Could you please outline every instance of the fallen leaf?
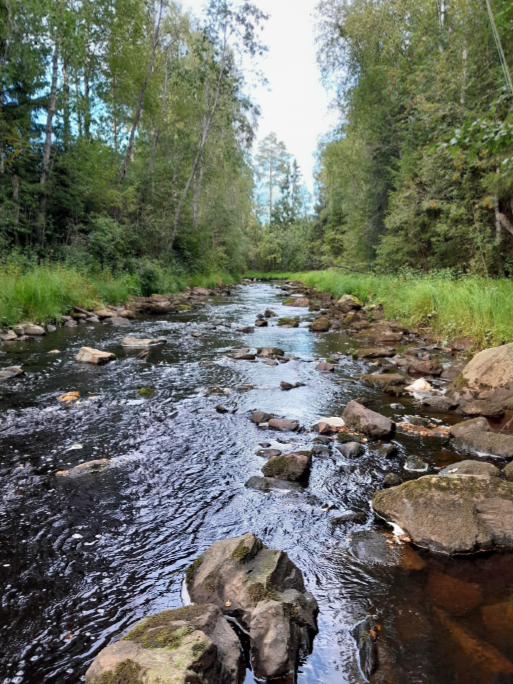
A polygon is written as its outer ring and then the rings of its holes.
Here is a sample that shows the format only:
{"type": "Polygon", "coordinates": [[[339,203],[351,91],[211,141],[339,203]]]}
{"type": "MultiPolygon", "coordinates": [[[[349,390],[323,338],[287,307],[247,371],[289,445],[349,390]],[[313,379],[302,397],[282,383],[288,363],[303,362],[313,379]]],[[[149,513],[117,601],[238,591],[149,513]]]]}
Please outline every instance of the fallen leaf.
{"type": "Polygon", "coordinates": [[[381,626],[380,624],[376,624],[375,626],[377,631],[380,631],[381,630],[381,626]]]}
{"type": "Polygon", "coordinates": [[[70,633],[68,634],[63,638],[66,640],[68,640],[74,637],[74,634],[70,633]]]}
{"type": "Polygon", "coordinates": [[[83,445],[76,443],[74,444],[72,444],[69,448],[69,450],[76,450],[83,449],[83,445]]]}
{"type": "Polygon", "coordinates": [[[80,395],[81,394],[77,391],[72,391],[58,397],[58,401],[65,403],[70,403],[79,399],[80,395]]]}
{"type": "Polygon", "coordinates": [[[69,471],[67,470],[61,470],[56,472],[57,475],[67,475],[69,471]]]}
{"type": "Polygon", "coordinates": [[[376,638],[377,634],[374,630],[370,629],[372,630],[369,630],[370,635],[374,638],[376,638]]]}
{"type": "Polygon", "coordinates": [[[60,353],[60,351],[56,349],[52,350],[51,350],[47,353],[52,354],[56,354],[60,353]]]}
{"type": "Polygon", "coordinates": [[[228,607],[232,606],[231,605],[231,600],[230,602],[229,600],[225,602],[225,606],[228,607]]]}

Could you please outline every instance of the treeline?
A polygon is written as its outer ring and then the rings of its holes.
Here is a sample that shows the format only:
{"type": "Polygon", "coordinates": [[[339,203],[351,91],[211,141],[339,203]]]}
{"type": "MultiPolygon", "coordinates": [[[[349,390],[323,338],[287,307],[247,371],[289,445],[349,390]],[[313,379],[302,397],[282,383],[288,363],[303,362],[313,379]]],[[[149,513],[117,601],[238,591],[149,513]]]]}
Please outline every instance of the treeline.
{"type": "Polygon", "coordinates": [[[393,271],[406,267],[417,270],[450,269],[487,275],[513,275],[513,95],[507,64],[513,64],[513,4],[508,0],[492,0],[488,13],[486,3],[473,0],[321,0],[319,7],[319,58],[326,83],[332,88],[340,114],[340,126],[322,143],[319,155],[319,209],[317,227],[317,253],[325,264],[349,264],[364,271],[370,266],[382,271],[393,271]]]}
{"type": "Polygon", "coordinates": [[[266,17],[251,4],[236,0],[210,0],[200,22],[168,0],[0,0],[0,250],[4,256],[17,250],[36,259],[50,258],[113,269],[151,269],[152,258],[177,270],[241,271],[245,268],[253,189],[250,152],[257,110],[244,94],[244,79],[239,64],[242,55],[258,56],[262,51],[259,26],[266,17]]]}

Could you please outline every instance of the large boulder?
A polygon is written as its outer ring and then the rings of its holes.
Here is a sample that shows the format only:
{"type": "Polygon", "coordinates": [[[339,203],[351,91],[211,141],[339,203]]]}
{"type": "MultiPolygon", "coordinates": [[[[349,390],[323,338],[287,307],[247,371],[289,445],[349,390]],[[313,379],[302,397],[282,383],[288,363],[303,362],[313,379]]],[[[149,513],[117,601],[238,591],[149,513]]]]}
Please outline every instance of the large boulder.
{"type": "Polygon", "coordinates": [[[347,426],[351,429],[361,432],[373,438],[386,438],[392,435],[395,429],[395,424],[392,420],[365,407],[361,404],[355,401],[350,401],[347,405],[343,413],[343,417],[347,426]]]}
{"type": "Polygon", "coordinates": [[[256,410],[252,412],[250,420],[256,424],[260,424],[267,423],[272,416],[272,414],[260,410],[256,410]]]}
{"type": "Polygon", "coordinates": [[[302,451],[295,453],[281,454],[270,458],[262,469],[264,476],[269,477],[274,477],[278,479],[294,482],[304,482],[308,480],[311,467],[312,459],[311,451],[302,451]]]}
{"type": "Polygon", "coordinates": [[[336,303],[336,311],[340,313],[347,314],[353,311],[358,310],[362,308],[362,303],[355,297],[348,294],[344,294],[336,303]]]}
{"type": "Polygon", "coordinates": [[[447,475],[425,476],[390,489],[379,491],[373,496],[372,505],[377,515],[400,526],[415,544],[446,555],[466,554],[484,550],[503,549],[513,550],[513,483],[503,481],[496,477],[451,474],[447,475]]]}
{"type": "Polygon", "coordinates": [[[459,406],[458,412],[468,416],[502,417],[504,415],[504,411],[501,405],[485,399],[478,399],[467,402],[465,402],[459,406]]]}
{"type": "Polygon", "coordinates": [[[101,651],[86,672],[85,681],[89,684],[121,683],[126,684],[199,684],[208,682],[212,684],[241,684],[244,677],[244,667],[239,640],[219,608],[213,605],[191,605],[174,610],[167,610],[149,617],[136,624],[123,639],[112,644],[101,651]]]}
{"type": "Polygon", "coordinates": [[[280,677],[295,676],[299,655],[310,652],[313,638],[317,632],[317,602],[305,588],[301,572],[283,551],[267,549],[254,534],[250,533],[241,537],[217,542],[210,547],[188,569],[186,575],[186,585],[192,601],[201,604],[210,603],[218,606],[224,614],[237,620],[249,635],[251,658],[255,677],[266,680],[280,677]]]}
{"type": "Polygon", "coordinates": [[[98,365],[103,365],[111,361],[116,359],[115,354],[87,347],[82,347],[79,351],[76,357],[76,361],[98,365]]]}
{"type": "Polygon", "coordinates": [[[505,345],[484,350],[475,355],[452,384],[449,390],[452,394],[468,398],[488,399],[495,403],[500,403],[513,395],[513,342],[505,345]]]}

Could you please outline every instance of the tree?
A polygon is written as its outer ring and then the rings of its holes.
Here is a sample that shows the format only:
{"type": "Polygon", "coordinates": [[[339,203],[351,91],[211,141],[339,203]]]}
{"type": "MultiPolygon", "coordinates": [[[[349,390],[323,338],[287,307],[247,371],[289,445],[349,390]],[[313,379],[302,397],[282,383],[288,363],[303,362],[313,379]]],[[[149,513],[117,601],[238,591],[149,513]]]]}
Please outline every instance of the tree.
{"type": "Polygon", "coordinates": [[[256,157],[257,167],[257,173],[261,182],[266,189],[267,198],[268,220],[270,226],[272,222],[273,210],[274,191],[283,181],[288,172],[288,167],[290,155],[287,151],[284,143],[278,140],[276,135],[273,131],[259,143],[258,152],[256,157]]]}

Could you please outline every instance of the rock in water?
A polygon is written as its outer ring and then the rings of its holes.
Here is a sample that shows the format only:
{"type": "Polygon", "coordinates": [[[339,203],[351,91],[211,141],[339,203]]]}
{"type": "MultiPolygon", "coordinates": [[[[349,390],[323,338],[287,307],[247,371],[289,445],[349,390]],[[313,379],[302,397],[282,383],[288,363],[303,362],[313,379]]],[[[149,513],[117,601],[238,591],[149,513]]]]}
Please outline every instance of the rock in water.
{"type": "Polygon", "coordinates": [[[280,431],[295,431],[299,429],[299,424],[297,421],[289,419],[271,418],[268,422],[269,428],[280,431]]]}
{"type": "Polygon", "coordinates": [[[264,476],[295,482],[303,482],[307,481],[310,473],[312,459],[310,451],[301,451],[303,452],[285,454],[271,457],[263,467],[262,470],[264,476]]]}
{"type": "Polygon", "coordinates": [[[259,538],[250,533],[241,537],[217,542],[210,547],[188,569],[186,575],[186,585],[192,601],[202,604],[212,603],[219,607],[225,615],[235,618],[249,634],[251,658],[255,677],[263,680],[295,675],[300,654],[311,652],[312,642],[317,630],[317,603],[312,595],[306,591],[301,572],[283,551],[266,549],[259,538]]]}
{"type": "Polygon", "coordinates": [[[326,332],[330,329],[331,325],[330,320],[326,317],[321,317],[309,324],[309,330],[313,332],[326,332]]]}
{"type": "Polygon", "coordinates": [[[487,419],[483,417],[479,417],[455,424],[450,429],[450,435],[453,437],[461,437],[470,432],[490,431],[491,429],[487,419]]]}
{"type": "Polygon", "coordinates": [[[76,357],[76,361],[88,363],[98,365],[102,365],[116,359],[116,356],[112,353],[102,351],[87,347],[82,347],[79,351],[76,357]]]}
{"type": "Polygon", "coordinates": [[[425,476],[394,488],[376,492],[372,501],[373,508],[378,515],[400,526],[416,544],[434,551],[451,555],[498,549],[513,550],[513,484],[494,477],[481,477],[454,474],[450,475],[425,476]]]}
{"type": "Polygon", "coordinates": [[[356,642],[359,654],[360,667],[364,676],[368,679],[376,671],[378,664],[378,658],[376,642],[376,624],[374,616],[369,615],[357,622],[351,630],[351,634],[356,642]]]}
{"type": "Polygon", "coordinates": [[[388,437],[392,435],[395,429],[395,423],[391,420],[382,415],[372,411],[366,408],[361,404],[351,400],[347,405],[343,413],[343,417],[348,427],[374,438],[388,437]]]}
{"type": "Polygon", "coordinates": [[[257,356],[263,358],[274,358],[277,356],[284,356],[284,350],[280,348],[274,347],[266,347],[262,348],[257,348],[257,356]]]}
{"type": "Polygon", "coordinates": [[[486,477],[500,477],[500,470],[490,463],[470,460],[465,460],[450,465],[442,469],[439,474],[442,475],[472,475],[486,477]]]}
{"type": "Polygon", "coordinates": [[[86,672],[85,681],[89,684],[103,684],[107,682],[126,684],[181,684],[207,682],[214,684],[241,684],[244,677],[244,669],[239,640],[219,608],[213,605],[193,605],[174,610],[167,610],[149,617],[136,624],[123,639],[112,644],[100,652],[86,672]]]}
{"type": "Polygon", "coordinates": [[[509,435],[500,433],[495,433],[487,431],[469,431],[454,440],[454,445],[461,453],[472,455],[489,455],[509,459],[513,458],[513,435],[509,435]]]}
{"type": "Polygon", "coordinates": [[[315,366],[315,370],[322,371],[333,372],[335,369],[335,365],[331,363],[327,362],[320,362],[315,366]]]}
{"type": "Polygon", "coordinates": [[[7,380],[23,375],[24,371],[19,367],[13,366],[1,369],[0,370],[0,381],[7,380]]]}

